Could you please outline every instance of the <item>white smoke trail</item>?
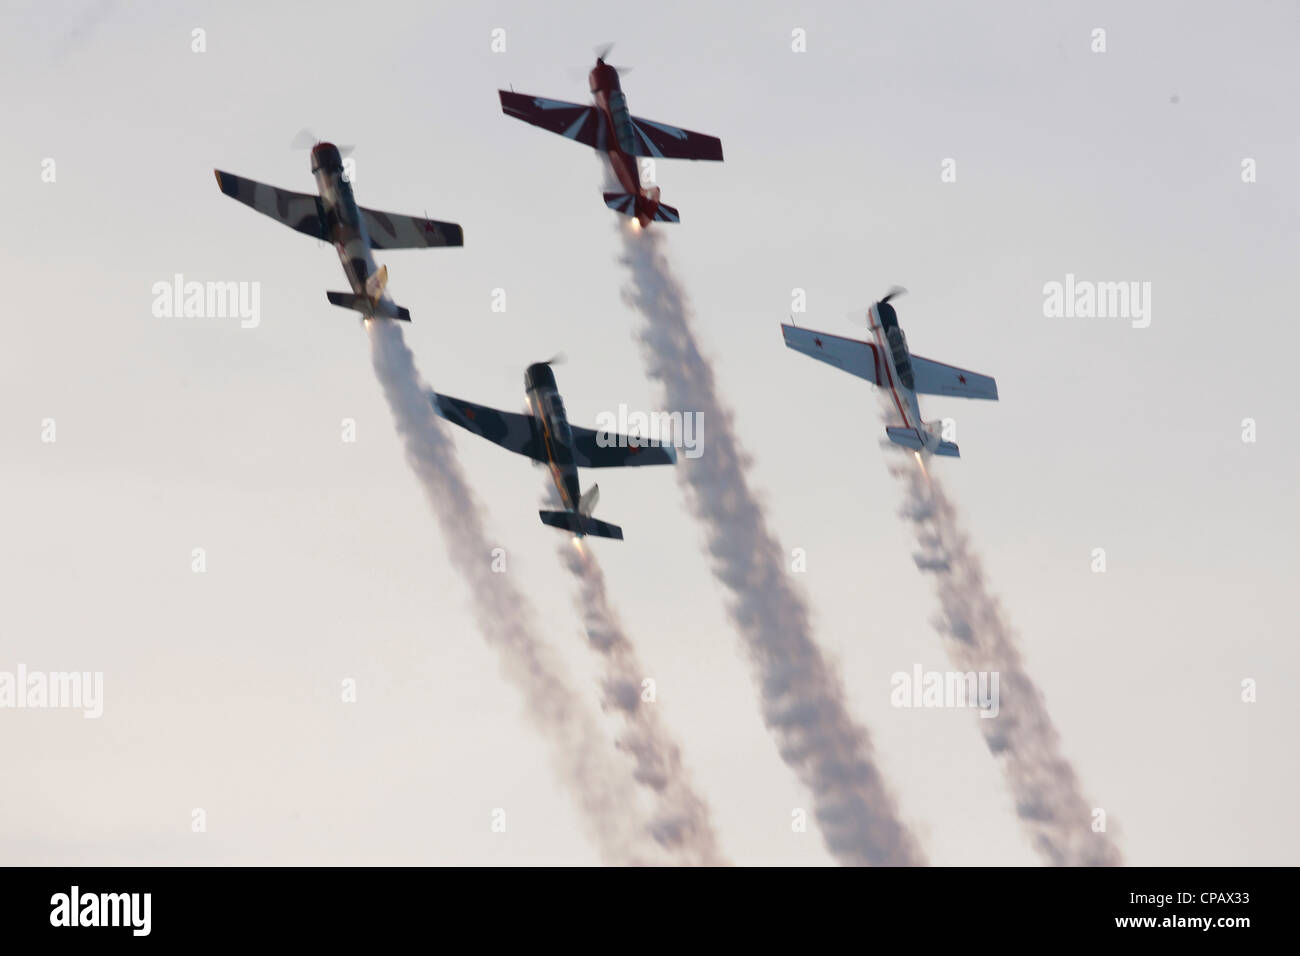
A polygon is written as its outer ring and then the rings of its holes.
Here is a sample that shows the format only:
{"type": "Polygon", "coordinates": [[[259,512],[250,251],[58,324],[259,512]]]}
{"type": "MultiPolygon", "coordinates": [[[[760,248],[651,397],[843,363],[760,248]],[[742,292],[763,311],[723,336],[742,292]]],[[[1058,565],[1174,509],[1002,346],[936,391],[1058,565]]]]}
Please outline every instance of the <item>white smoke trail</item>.
{"type": "Polygon", "coordinates": [[[503,676],[521,692],[528,716],[551,747],[552,765],[580,807],[581,817],[604,861],[615,863],[661,862],[646,825],[636,810],[637,790],[632,778],[601,730],[597,717],[565,681],[560,663],[534,630],[532,609],[507,575],[491,571],[490,546],[480,515],[481,509],[462,471],[443,423],[433,411],[431,391],[421,378],[397,323],[369,321],[367,325],[372,351],[372,361],[411,464],[440,523],[454,562],[472,591],[475,616],[486,640],[498,653],[503,676]]]}
{"type": "Polygon", "coordinates": [[[840,863],[859,865],[912,865],[926,862],[922,850],[904,823],[878,768],[868,733],[849,715],[840,678],[812,640],[806,606],[783,567],[783,552],[767,527],[764,513],[747,481],[749,463],[734,432],[731,413],[718,398],[711,365],[701,354],[695,340],[685,295],[672,276],[657,232],[621,225],[625,262],[633,280],[624,290],[625,299],[642,315],[641,344],[651,377],[663,386],[667,408],[703,414],[710,438],[702,456],[676,466],[692,512],[704,528],[716,577],[730,593],[729,610],[754,668],[765,723],[776,738],[780,755],[812,793],[815,815],[828,850],[840,863]]]}
{"type": "MultiPolygon", "coordinates": [[[[604,669],[602,681],[604,707],[618,714],[624,727],[617,742],[635,761],[635,779],[653,794],[659,811],[650,826],[658,843],[682,862],[700,865],[723,865],[727,862],[720,851],[707,804],[696,792],[678,747],[656,709],[656,705],[642,700],[642,683],[647,673],[608,598],[604,574],[595,558],[579,538],[565,536],[557,550],[562,564],[571,572],[580,586],[574,600],[583,616],[589,643],[598,653],[604,669]]],[[[546,504],[551,508],[559,506],[558,495],[548,482],[546,504]]]]}
{"type": "Polygon", "coordinates": [[[1121,865],[1120,850],[1106,833],[1093,832],[1091,805],[1085,800],[1074,768],[1062,752],[1059,736],[1050,718],[1044,698],[1029,675],[999,602],[990,594],[980,562],[959,525],[955,509],[936,480],[910,455],[893,457],[889,470],[904,483],[907,498],[902,514],[911,521],[922,552],[915,559],[919,568],[933,574],[942,612],[939,630],[950,639],[947,644],[955,666],[962,671],[999,673],[999,711],[995,718],[978,720],[988,748],[1001,765],[1013,793],[1018,816],[1038,853],[1051,865],[1090,866],[1121,865]]]}

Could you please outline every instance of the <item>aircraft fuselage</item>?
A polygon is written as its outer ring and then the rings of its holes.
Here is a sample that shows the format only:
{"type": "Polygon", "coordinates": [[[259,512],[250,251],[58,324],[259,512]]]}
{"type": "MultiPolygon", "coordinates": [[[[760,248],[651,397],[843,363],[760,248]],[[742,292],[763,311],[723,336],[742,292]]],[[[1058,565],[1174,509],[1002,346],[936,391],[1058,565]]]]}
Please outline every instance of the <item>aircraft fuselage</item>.
{"type": "Polygon", "coordinates": [[[581,496],[578,472],[573,453],[573,436],[563,401],[558,392],[552,370],[547,363],[537,363],[528,367],[525,374],[526,395],[532,414],[539,425],[547,456],[547,465],[566,510],[577,512],[581,496]]]}
{"type": "Polygon", "coordinates": [[[371,249],[370,240],[350,183],[344,178],[342,158],[338,148],[330,143],[319,143],[311,150],[312,172],[317,186],[325,221],[326,231],[337,252],[353,292],[378,302],[387,299],[387,293],[379,289],[379,296],[371,295],[367,283],[378,271],[371,249]]]}
{"type": "Polygon", "coordinates": [[[653,220],[658,203],[657,190],[652,192],[642,187],[635,149],[635,134],[625,96],[622,91],[617,70],[598,59],[596,67],[589,74],[590,88],[604,128],[604,139],[610,164],[616,177],[626,192],[636,196],[637,217],[643,227],[653,220]]]}
{"type": "Polygon", "coordinates": [[[927,448],[932,451],[939,445],[940,437],[925,428],[921,415],[912,377],[911,358],[904,333],[898,323],[896,311],[888,302],[874,304],[868,308],[868,324],[882,362],[884,374],[878,384],[890,393],[893,405],[898,412],[905,427],[912,429],[927,448]]]}

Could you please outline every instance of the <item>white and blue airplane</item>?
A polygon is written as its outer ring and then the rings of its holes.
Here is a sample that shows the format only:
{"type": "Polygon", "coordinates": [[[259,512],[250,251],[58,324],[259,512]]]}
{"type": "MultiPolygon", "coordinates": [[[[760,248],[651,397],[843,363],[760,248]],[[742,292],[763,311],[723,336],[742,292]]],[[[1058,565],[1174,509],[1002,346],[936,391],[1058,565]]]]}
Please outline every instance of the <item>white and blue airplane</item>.
{"type": "Polygon", "coordinates": [[[892,442],[916,451],[943,456],[960,457],[956,443],[941,440],[941,422],[924,422],[920,414],[917,395],[928,394],[991,400],[998,400],[997,384],[992,377],[911,354],[890,300],[906,291],[896,287],[867,310],[867,324],[874,341],[863,341],[783,324],[782,330],[788,347],[869,381],[888,391],[903,424],[885,428],[892,442]]]}

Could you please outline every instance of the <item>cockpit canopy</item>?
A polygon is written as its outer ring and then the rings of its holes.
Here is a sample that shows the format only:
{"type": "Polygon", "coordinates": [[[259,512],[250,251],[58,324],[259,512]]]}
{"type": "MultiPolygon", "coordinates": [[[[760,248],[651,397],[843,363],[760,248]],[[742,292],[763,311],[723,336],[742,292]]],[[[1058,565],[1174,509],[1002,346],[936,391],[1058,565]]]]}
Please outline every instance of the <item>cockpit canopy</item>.
{"type": "Polygon", "coordinates": [[[631,118],[624,94],[619,90],[614,90],[609,95],[609,104],[616,137],[620,147],[627,154],[635,154],[635,143],[631,118]]]}
{"type": "Polygon", "coordinates": [[[878,315],[882,325],[886,330],[898,327],[898,320],[896,312],[893,306],[887,302],[881,302],[876,305],[878,315]]]}

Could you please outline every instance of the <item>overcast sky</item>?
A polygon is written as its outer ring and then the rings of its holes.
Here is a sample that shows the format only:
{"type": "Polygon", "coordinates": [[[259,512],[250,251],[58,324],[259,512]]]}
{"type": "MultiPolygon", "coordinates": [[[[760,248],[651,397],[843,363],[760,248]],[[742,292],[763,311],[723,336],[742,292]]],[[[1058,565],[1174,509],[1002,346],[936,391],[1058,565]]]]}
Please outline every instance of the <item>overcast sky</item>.
{"type": "MultiPolygon", "coordinates": [[[[869,385],[785,349],[779,327],[804,289],[803,325],[854,335],[844,315],[902,283],[899,317],[917,353],[997,376],[999,403],[921,398],[927,418],[955,417],[962,458],[937,461],[1094,806],[1103,807],[1130,864],[1300,863],[1295,540],[1300,533],[1295,403],[1299,11],[1293,3],[708,4],[315,4],[307,14],[256,3],[17,2],[0,12],[0,87],[4,92],[0,253],[9,321],[0,355],[0,669],[103,671],[104,713],[0,709],[0,861],[11,863],[596,863],[597,856],[472,619],[455,563],[484,557],[449,554],[402,452],[357,320],[323,295],[347,287],[334,251],[223,197],[213,167],[295,191],[313,191],[307,154],[287,148],[300,127],[355,149],[360,204],[462,223],[464,249],[381,252],[421,372],[441,391],[504,409],[521,407],[523,367],[563,350],[557,378],[573,423],[592,425],[601,411],[655,407],[620,289],[619,243],[592,150],[501,115],[497,88],[585,102],[593,46],[612,39],[632,114],[720,136],[725,164],[660,161],[656,179],[683,222],[662,227],[782,546],[808,554],[799,583],[907,818],[935,864],[1037,864],[971,711],[894,709],[890,674],[950,666],[931,621],[937,609],[878,444],[884,429],[869,385]],[[151,288],[173,278],[260,283],[260,320],[155,317],[151,288]],[[1044,284],[1078,280],[1151,283],[1150,320],[1045,317],[1044,284]],[[493,808],[507,810],[507,832],[490,832],[493,808]],[[357,681],[357,703],[341,702],[342,680],[357,681]]],[[[791,832],[791,809],[811,805],[761,724],[751,680],[675,478],[663,468],[601,474],[600,517],[624,526],[626,541],[592,544],[731,859],[740,864],[829,864],[818,834],[791,832]]],[[[509,563],[580,688],[598,699],[592,662],[550,529],[536,518],[543,473],[495,446],[458,432],[454,439],[509,563]]]]}

